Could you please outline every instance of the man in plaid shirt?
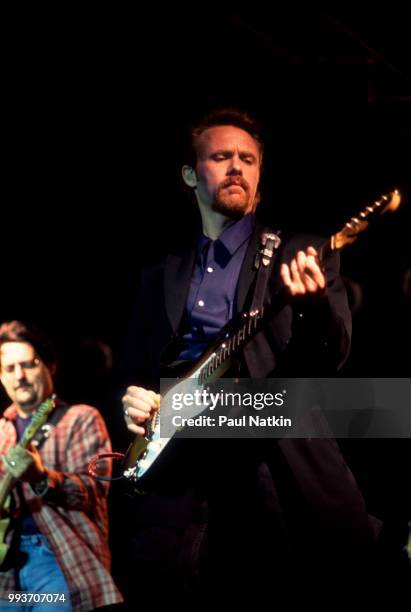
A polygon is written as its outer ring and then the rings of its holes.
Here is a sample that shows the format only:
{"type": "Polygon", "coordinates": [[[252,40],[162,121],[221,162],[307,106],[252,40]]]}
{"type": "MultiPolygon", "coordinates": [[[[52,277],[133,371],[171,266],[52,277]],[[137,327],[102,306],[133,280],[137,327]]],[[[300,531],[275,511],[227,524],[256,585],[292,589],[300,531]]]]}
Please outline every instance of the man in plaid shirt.
{"type": "MultiPolygon", "coordinates": [[[[60,401],[56,402],[54,422],[50,427],[48,436],[38,450],[33,444],[26,450],[16,445],[42,402],[53,394],[54,388],[52,377],[55,371],[55,359],[51,348],[41,335],[17,321],[0,326],[0,379],[12,402],[0,420],[0,479],[8,472],[17,480],[12,492],[13,519],[7,532],[6,541],[10,549],[0,571],[0,610],[7,609],[7,596],[12,592],[65,594],[56,605],[61,610],[87,611],[121,602],[122,598],[110,574],[110,552],[108,546],[107,482],[98,481],[88,474],[87,467],[90,460],[95,454],[111,452],[109,437],[102,417],[96,409],[87,405],[66,406],[60,401]]],[[[109,477],[111,470],[110,462],[105,462],[100,474],[109,477]]],[[[9,609],[18,610],[14,602],[9,609]]]]}

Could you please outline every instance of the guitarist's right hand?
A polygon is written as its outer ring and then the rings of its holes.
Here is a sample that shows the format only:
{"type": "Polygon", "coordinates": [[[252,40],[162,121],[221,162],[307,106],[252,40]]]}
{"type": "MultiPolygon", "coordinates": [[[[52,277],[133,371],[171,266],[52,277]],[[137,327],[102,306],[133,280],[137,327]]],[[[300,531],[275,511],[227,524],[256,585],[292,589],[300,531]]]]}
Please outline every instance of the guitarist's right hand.
{"type": "Polygon", "coordinates": [[[145,389],[141,387],[133,386],[127,387],[127,389],[125,394],[122,399],[124,413],[128,429],[132,432],[136,434],[144,435],[146,429],[140,424],[145,422],[160,406],[160,402],[161,396],[153,391],[145,389]]]}

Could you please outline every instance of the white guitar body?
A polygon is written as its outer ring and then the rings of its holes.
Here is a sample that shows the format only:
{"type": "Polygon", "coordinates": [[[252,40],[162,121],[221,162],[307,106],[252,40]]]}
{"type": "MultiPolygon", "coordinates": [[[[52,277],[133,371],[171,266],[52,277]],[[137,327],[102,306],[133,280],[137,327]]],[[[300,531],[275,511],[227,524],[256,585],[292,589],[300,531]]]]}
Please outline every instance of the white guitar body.
{"type": "MultiPolygon", "coordinates": [[[[173,397],[175,394],[182,395],[191,394],[196,390],[201,391],[207,386],[199,382],[201,372],[211,363],[215,356],[215,353],[213,353],[187,376],[171,386],[161,398],[161,407],[157,412],[151,423],[150,431],[144,436],[140,436],[139,440],[141,447],[138,460],[135,464],[124,471],[124,476],[129,479],[135,482],[139,480],[145,475],[174,436],[180,429],[175,428],[173,432],[167,430],[167,436],[162,437],[160,429],[160,422],[167,423],[171,423],[173,414],[177,414],[179,409],[173,408],[173,397]]],[[[207,404],[196,405],[190,407],[184,406],[184,417],[193,418],[199,415],[207,408],[207,404]]]]}

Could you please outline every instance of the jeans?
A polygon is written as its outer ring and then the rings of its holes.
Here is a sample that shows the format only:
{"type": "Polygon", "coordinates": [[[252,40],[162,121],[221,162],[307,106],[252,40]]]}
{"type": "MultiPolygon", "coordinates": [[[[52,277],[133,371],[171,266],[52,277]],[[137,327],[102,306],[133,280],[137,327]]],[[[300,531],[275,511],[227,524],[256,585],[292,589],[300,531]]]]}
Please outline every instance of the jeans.
{"type": "Polygon", "coordinates": [[[14,602],[0,601],[0,612],[72,612],[70,601],[69,589],[63,574],[49,545],[46,537],[40,534],[21,536],[20,551],[27,555],[27,560],[17,573],[18,581],[18,592],[32,594],[47,594],[51,595],[64,594],[65,602],[61,600],[54,602],[54,596],[52,603],[46,601],[34,602],[29,603],[29,597],[24,605],[14,602]]]}

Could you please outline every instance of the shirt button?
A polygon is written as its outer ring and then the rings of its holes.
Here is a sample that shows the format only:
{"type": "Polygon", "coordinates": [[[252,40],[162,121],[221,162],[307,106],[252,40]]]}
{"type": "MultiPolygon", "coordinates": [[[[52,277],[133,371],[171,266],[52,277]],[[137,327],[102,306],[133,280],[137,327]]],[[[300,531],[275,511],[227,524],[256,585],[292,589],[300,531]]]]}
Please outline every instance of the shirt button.
{"type": "Polygon", "coordinates": [[[204,305],[204,301],[200,299],[198,302],[198,306],[203,307],[204,305]]]}
{"type": "Polygon", "coordinates": [[[214,271],[213,267],[209,266],[208,268],[207,266],[207,271],[208,273],[212,273],[214,271]]]}

